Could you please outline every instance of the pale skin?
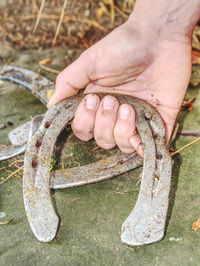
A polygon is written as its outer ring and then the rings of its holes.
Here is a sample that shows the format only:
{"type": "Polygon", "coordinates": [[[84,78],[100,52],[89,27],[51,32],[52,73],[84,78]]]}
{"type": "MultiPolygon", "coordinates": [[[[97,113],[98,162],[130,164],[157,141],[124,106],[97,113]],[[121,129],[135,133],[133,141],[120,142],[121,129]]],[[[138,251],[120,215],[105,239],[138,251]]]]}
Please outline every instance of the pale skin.
{"type": "Polygon", "coordinates": [[[134,10],[127,22],[114,30],[104,38],[88,49],[74,62],[61,72],[58,76],[56,82],[56,91],[48,104],[48,108],[67,97],[77,94],[79,89],[86,88],[84,92],[87,94],[78,107],[72,124],[72,128],[75,135],[83,141],[87,141],[93,138],[99,146],[105,149],[110,149],[117,145],[122,152],[131,153],[135,150],[140,154],[142,154],[141,142],[135,127],[135,112],[131,106],[127,104],[120,105],[116,98],[108,94],[118,93],[137,97],[146,101],[157,109],[163,120],[166,128],[167,142],[170,139],[175,121],[185,94],[189,81],[191,73],[191,38],[193,29],[195,25],[200,17],[200,0],[137,0],[134,10]],[[95,93],[104,93],[107,95],[101,101],[95,93]]]}

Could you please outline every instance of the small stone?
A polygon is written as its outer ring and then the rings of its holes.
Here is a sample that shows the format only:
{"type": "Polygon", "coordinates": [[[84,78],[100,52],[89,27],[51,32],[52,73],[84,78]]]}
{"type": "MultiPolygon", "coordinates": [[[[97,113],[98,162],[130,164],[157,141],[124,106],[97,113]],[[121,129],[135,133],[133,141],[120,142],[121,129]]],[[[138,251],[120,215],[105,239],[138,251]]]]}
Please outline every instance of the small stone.
{"type": "Polygon", "coordinates": [[[5,129],[7,127],[5,123],[4,124],[0,124],[0,130],[3,129],[5,129]]]}
{"type": "Polygon", "coordinates": [[[0,212],[0,218],[2,218],[6,216],[7,215],[3,212],[0,212]]]}
{"type": "Polygon", "coordinates": [[[89,17],[90,13],[90,10],[88,9],[86,9],[84,13],[85,17],[89,17]]]}

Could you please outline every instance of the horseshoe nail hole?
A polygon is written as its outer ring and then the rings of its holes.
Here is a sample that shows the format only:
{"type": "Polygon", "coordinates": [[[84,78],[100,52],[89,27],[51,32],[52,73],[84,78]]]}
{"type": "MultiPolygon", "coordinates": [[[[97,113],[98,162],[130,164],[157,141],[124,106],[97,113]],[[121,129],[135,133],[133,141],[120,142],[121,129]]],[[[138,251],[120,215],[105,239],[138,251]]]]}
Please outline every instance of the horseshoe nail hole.
{"type": "Polygon", "coordinates": [[[67,109],[71,107],[72,105],[72,103],[68,103],[65,107],[65,109],[67,109]]]}
{"type": "Polygon", "coordinates": [[[145,113],[145,117],[144,115],[145,120],[150,120],[152,116],[151,113],[145,113]]]}
{"type": "Polygon", "coordinates": [[[32,164],[32,168],[36,168],[38,165],[38,160],[36,156],[34,159],[33,157],[32,164]]]}
{"type": "Polygon", "coordinates": [[[158,139],[158,135],[156,134],[154,135],[153,136],[154,140],[158,139]]]}
{"type": "Polygon", "coordinates": [[[159,176],[155,175],[154,179],[155,181],[159,181],[159,176]]]}
{"type": "Polygon", "coordinates": [[[156,159],[161,160],[163,157],[164,156],[160,153],[159,153],[156,155],[156,159]]]}
{"type": "Polygon", "coordinates": [[[39,140],[37,140],[35,144],[35,147],[38,148],[41,146],[42,142],[39,140]]]}
{"type": "Polygon", "coordinates": [[[48,121],[46,121],[44,126],[45,128],[49,128],[50,124],[48,121]]]}

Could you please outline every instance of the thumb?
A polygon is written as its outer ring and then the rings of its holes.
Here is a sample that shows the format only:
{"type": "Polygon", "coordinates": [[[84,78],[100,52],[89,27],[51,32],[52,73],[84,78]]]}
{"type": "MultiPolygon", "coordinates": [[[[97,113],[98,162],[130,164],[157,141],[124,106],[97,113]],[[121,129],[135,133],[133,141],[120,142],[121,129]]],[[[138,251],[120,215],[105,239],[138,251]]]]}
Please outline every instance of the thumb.
{"type": "Polygon", "coordinates": [[[53,96],[51,98],[47,106],[49,108],[59,102],[66,98],[77,94],[79,90],[83,88],[88,84],[90,80],[88,74],[88,66],[92,67],[91,66],[91,62],[89,62],[88,57],[85,52],[83,53],[82,53],[78,59],[71,64],[61,72],[58,75],[56,79],[55,92],[53,96]]]}

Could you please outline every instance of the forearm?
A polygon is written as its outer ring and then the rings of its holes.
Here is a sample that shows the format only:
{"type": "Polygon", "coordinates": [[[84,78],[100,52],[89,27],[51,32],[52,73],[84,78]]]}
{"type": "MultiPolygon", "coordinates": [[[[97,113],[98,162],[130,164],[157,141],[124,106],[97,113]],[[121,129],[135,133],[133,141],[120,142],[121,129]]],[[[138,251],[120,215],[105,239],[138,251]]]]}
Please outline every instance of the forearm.
{"type": "Polygon", "coordinates": [[[133,11],[129,19],[132,23],[136,23],[143,28],[151,26],[153,30],[163,30],[167,29],[169,31],[177,31],[186,34],[191,35],[194,27],[200,18],[200,0],[137,0],[133,11]]]}

